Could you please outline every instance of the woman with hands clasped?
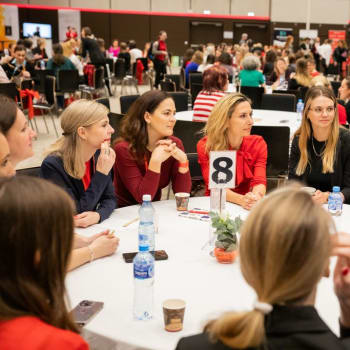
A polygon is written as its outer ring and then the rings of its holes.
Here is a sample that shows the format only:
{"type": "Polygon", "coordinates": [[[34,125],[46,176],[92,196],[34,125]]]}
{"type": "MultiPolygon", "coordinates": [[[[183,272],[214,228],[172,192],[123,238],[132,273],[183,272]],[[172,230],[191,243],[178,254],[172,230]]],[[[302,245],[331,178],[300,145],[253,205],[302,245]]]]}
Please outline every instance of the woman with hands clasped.
{"type": "Polygon", "coordinates": [[[114,185],[119,207],[141,203],[143,194],[150,194],[153,201],[160,200],[161,190],[172,182],[173,192],[191,192],[191,179],[189,171],[189,163],[181,140],[173,136],[173,129],[176,122],[175,115],[175,105],[173,99],[163,91],[154,90],[145,93],[136,100],[130,108],[127,115],[123,119],[120,132],[120,138],[116,140],[114,148],[116,153],[116,161],[114,167],[114,185]]]}
{"type": "Polygon", "coordinates": [[[79,100],[68,106],[61,116],[61,125],[64,132],[62,137],[57,140],[49,149],[46,157],[41,166],[42,176],[65,189],[75,201],[77,214],[74,218],[75,226],[80,227],[87,227],[107,219],[116,207],[116,203],[111,172],[115,159],[115,154],[109,144],[113,130],[109,123],[107,108],[95,101],[79,100]]]}
{"type": "Polygon", "coordinates": [[[316,188],[317,190],[313,198],[317,203],[322,204],[327,203],[329,194],[332,190],[333,186],[339,186],[345,203],[350,203],[350,134],[348,130],[339,126],[337,106],[337,102],[332,90],[322,86],[315,86],[310,88],[305,98],[305,104],[301,126],[296,132],[292,141],[291,152],[289,162],[289,179],[299,180],[304,182],[308,186],[316,188]]]}

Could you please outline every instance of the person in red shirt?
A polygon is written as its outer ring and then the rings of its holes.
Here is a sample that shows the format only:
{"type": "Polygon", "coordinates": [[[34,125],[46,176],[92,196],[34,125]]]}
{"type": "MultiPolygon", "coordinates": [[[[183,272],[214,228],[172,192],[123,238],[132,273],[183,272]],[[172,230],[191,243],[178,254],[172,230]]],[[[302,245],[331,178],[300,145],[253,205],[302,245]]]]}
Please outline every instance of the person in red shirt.
{"type": "Polygon", "coordinates": [[[237,151],[236,164],[236,187],[232,189],[228,189],[226,193],[227,201],[240,205],[244,208],[249,210],[253,205],[265,195],[266,191],[266,174],[267,146],[265,140],[260,136],[250,134],[253,124],[251,102],[244,94],[237,93],[235,94],[230,94],[218,101],[208,119],[205,129],[205,136],[197,144],[198,159],[206,186],[206,195],[211,194],[208,188],[209,176],[209,155],[210,151],[214,151],[233,150],[237,151]]]}
{"type": "Polygon", "coordinates": [[[158,40],[153,43],[152,49],[152,53],[154,56],[154,67],[156,74],[155,83],[154,85],[157,89],[160,82],[163,78],[166,73],[166,67],[168,60],[168,55],[167,46],[165,41],[167,38],[167,34],[164,30],[161,30],[158,36],[158,40]]]}
{"type": "Polygon", "coordinates": [[[320,75],[320,71],[319,73],[316,69],[316,63],[314,59],[312,58],[308,58],[307,61],[307,66],[308,72],[311,77],[315,77],[320,75]]]}
{"type": "Polygon", "coordinates": [[[64,282],[73,242],[73,221],[74,205],[68,194],[58,187],[42,179],[31,177],[0,178],[0,217],[5,218],[0,226],[0,348],[4,350],[39,350],[43,349],[62,350],[88,350],[88,344],[78,335],[79,331],[67,310],[65,299],[65,287],[64,282]]]}
{"type": "Polygon", "coordinates": [[[119,207],[141,203],[143,194],[150,194],[153,200],[161,200],[161,189],[169,185],[171,180],[174,193],[191,191],[191,179],[188,160],[181,140],[173,136],[173,129],[176,121],[175,116],[175,105],[173,99],[164,91],[153,90],[145,93],[136,100],[130,108],[128,113],[123,119],[120,130],[120,138],[116,140],[114,148],[116,155],[116,159],[114,167],[114,178],[115,192],[119,207]]]}

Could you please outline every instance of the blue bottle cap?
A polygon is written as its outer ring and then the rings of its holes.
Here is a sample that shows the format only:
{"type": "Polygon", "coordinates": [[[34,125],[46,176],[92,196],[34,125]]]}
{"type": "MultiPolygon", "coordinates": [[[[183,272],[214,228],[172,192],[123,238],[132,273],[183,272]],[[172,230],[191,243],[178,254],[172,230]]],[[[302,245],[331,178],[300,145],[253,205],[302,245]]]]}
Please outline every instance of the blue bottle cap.
{"type": "Polygon", "coordinates": [[[139,251],[149,251],[149,246],[139,246],[139,251]]]}
{"type": "Polygon", "coordinates": [[[333,192],[340,192],[340,187],[338,186],[333,186],[333,192]]]}

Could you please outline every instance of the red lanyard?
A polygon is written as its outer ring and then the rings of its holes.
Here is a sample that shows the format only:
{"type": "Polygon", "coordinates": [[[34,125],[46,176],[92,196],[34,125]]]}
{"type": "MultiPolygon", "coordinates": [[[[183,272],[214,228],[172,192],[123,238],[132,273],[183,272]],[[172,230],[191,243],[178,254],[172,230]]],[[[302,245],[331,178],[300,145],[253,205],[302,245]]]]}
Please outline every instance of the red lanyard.
{"type": "Polygon", "coordinates": [[[146,158],[146,154],[144,157],[144,163],[146,171],[147,173],[148,169],[148,162],[146,158]]]}

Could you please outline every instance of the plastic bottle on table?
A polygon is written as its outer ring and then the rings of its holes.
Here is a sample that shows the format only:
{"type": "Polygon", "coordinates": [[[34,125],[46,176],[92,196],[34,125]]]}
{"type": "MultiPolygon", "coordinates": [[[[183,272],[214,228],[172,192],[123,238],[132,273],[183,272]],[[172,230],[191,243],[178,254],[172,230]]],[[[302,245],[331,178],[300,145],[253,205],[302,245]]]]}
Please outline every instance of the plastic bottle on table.
{"type": "Polygon", "coordinates": [[[328,198],[328,210],[330,214],[335,216],[339,216],[342,214],[343,200],[342,196],[340,192],[340,187],[338,186],[334,186],[333,188],[333,192],[331,193],[330,194],[328,198]]]}
{"type": "Polygon", "coordinates": [[[134,296],[133,315],[136,320],[148,320],[152,318],[153,314],[153,297],[154,275],[154,258],[152,254],[150,254],[148,245],[146,240],[139,240],[139,253],[135,257],[133,261],[134,281],[134,296]]]}
{"type": "Polygon", "coordinates": [[[303,99],[299,99],[296,107],[297,111],[297,115],[298,121],[301,121],[302,120],[302,116],[304,108],[304,104],[302,100],[303,99]]]}
{"type": "Polygon", "coordinates": [[[155,228],[154,221],[155,211],[152,205],[151,200],[151,195],[145,194],[142,199],[143,199],[143,203],[139,210],[139,216],[140,220],[139,227],[139,241],[147,240],[149,249],[152,253],[155,249],[155,228]]]}

